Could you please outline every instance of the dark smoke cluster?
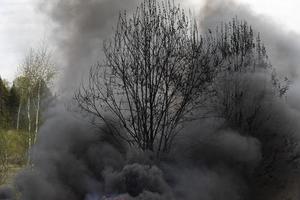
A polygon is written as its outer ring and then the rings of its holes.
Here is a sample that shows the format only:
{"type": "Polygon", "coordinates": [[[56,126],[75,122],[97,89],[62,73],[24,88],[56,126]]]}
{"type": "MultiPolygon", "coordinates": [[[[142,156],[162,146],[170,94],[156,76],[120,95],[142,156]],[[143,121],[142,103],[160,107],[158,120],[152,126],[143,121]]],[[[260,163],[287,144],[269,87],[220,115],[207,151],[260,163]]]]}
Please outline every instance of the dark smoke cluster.
{"type": "Polygon", "coordinates": [[[81,122],[66,113],[61,113],[60,108],[55,108],[49,114],[49,118],[41,130],[39,142],[33,150],[34,164],[34,170],[28,169],[17,176],[15,185],[21,195],[21,199],[28,200],[40,199],[51,200],[62,200],[71,199],[75,200],[130,199],[160,199],[164,200],[171,199],[185,199],[189,200],[200,199],[243,199],[247,192],[247,184],[240,175],[245,172],[250,174],[261,158],[259,141],[255,138],[245,137],[233,131],[220,131],[215,128],[222,122],[205,122],[194,130],[187,130],[189,134],[179,140],[172,153],[158,161],[149,153],[135,151],[127,146],[113,143],[110,139],[108,133],[102,133],[87,124],[81,122]]]}
{"type": "MultiPolygon", "coordinates": [[[[233,130],[229,127],[224,126],[224,119],[211,119],[189,124],[175,142],[172,152],[158,160],[149,152],[140,152],[112,139],[108,132],[98,130],[89,124],[75,118],[72,113],[62,112],[63,108],[58,106],[49,111],[47,120],[41,129],[39,140],[33,150],[33,169],[28,169],[19,174],[14,182],[21,199],[28,200],[43,199],[48,200],[64,200],[68,199],[79,200],[93,200],[118,199],[131,200],[135,199],[144,200],[184,200],[194,200],[198,199],[209,200],[219,199],[228,200],[250,199],[257,198],[255,192],[261,185],[252,185],[254,180],[255,172],[264,158],[262,154],[262,144],[258,139],[233,130]]],[[[285,165],[280,163],[277,167],[275,162],[273,167],[283,171],[273,173],[278,177],[278,181],[282,181],[290,175],[285,174],[285,165]]],[[[281,131],[280,127],[276,126],[273,120],[271,124],[266,124],[261,131],[271,131],[267,126],[274,126],[273,133],[277,129],[281,131]]],[[[287,116],[278,116],[282,119],[287,116]]],[[[287,128],[282,126],[282,130],[287,128]]]]}
{"type": "MultiPolygon", "coordinates": [[[[71,99],[68,92],[63,102],[59,102],[48,111],[46,120],[40,131],[37,143],[32,150],[33,166],[20,173],[15,180],[16,198],[10,189],[3,188],[0,192],[0,199],[45,200],[196,200],[231,200],[288,198],[293,192],[287,192],[282,198],[281,193],[289,189],[298,179],[299,173],[297,169],[299,132],[299,95],[297,90],[298,68],[300,47],[297,35],[284,32],[264,18],[253,14],[251,10],[228,1],[208,1],[199,15],[202,31],[215,26],[219,23],[236,16],[247,21],[260,31],[268,49],[271,62],[278,71],[288,75],[295,84],[284,99],[265,98],[261,115],[271,113],[276,117],[266,121],[255,131],[256,135],[250,135],[230,125],[225,119],[216,117],[188,123],[175,140],[172,151],[158,160],[149,152],[141,152],[111,138],[109,132],[98,129],[65,109],[65,103],[71,99]]],[[[126,9],[130,12],[137,4],[136,0],[74,0],[70,1],[52,1],[39,5],[52,18],[56,25],[53,37],[58,47],[64,67],[64,76],[60,82],[62,91],[72,91],[80,81],[82,74],[86,73],[91,65],[101,58],[101,42],[110,34],[119,10],[126,9]]],[[[253,90],[260,87],[260,76],[254,79],[257,84],[251,85],[253,90]]]]}

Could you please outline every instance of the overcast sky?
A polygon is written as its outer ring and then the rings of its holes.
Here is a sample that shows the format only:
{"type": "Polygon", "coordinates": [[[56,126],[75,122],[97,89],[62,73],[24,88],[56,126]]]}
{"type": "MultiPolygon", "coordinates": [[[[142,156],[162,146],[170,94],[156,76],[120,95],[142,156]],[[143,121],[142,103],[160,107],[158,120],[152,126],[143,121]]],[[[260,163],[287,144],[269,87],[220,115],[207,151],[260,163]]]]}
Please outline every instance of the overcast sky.
{"type": "Polygon", "coordinates": [[[17,72],[17,66],[22,60],[25,54],[31,46],[35,46],[39,42],[43,40],[47,37],[47,30],[50,23],[46,23],[46,19],[36,8],[36,4],[37,0],[0,0],[0,74],[4,79],[12,80],[15,76],[17,72]]]}
{"type": "MultiPolygon", "coordinates": [[[[0,0],[0,75],[4,78],[10,81],[16,76],[18,66],[25,54],[31,46],[35,46],[40,42],[49,36],[50,23],[48,19],[37,10],[36,5],[39,0],[0,0]]],[[[290,31],[294,31],[300,33],[300,13],[298,9],[300,8],[300,0],[235,0],[238,2],[248,4],[257,14],[261,14],[269,16],[277,23],[287,27],[290,31]]],[[[200,8],[201,4],[203,4],[203,0],[185,0],[190,4],[192,8],[200,8]]]]}

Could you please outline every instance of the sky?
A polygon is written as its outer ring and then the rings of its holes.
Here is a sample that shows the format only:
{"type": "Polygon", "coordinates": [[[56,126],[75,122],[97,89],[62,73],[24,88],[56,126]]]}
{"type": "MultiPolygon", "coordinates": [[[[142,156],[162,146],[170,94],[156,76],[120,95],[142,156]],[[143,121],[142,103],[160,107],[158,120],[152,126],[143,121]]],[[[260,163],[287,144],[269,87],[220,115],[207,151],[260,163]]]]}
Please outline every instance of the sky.
{"type": "Polygon", "coordinates": [[[37,4],[37,0],[0,0],[0,75],[1,77],[10,81],[17,75],[17,69],[19,64],[22,63],[24,56],[30,47],[34,47],[35,46],[47,37],[47,30],[49,30],[49,23],[47,23],[47,19],[39,12],[36,6],[37,4]]]}
{"type": "MultiPolygon", "coordinates": [[[[29,48],[37,46],[42,41],[47,40],[47,38],[50,34],[49,30],[51,29],[52,24],[37,8],[37,4],[39,0],[0,0],[0,76],[5,79],[12,81],[19,71],[17,69],[29,48]]],[[[273,19],[275,23],[285,27],[285,30],[293,31],[300,34],[300,13],[298,9],[300,8],[300,0],[234,0],[237,2],[243,4],[247,4],[256,14],[268,16],[273,19]]],[[[204,3],[204,0],[185,0],[186,3],[189,4],[192,9],[199,10],[204,3]]]]}

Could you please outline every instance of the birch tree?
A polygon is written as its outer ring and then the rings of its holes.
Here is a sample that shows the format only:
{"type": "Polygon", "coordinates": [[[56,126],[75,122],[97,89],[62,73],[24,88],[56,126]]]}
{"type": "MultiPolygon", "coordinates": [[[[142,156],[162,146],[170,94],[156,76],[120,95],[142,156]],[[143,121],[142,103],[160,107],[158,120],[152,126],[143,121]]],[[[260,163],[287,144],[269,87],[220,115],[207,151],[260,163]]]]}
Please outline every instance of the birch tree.
{"type": "Polygon", "coordinates": [[[26,95],[27,91],[26,86],[26,78],[21,76],[15,79],[14,84],[17,89],[18,94],[19,98],[19,102],[18,106],[17,115],[16,129],[19,130],[21,125],[21,113],[24,105],[26,105],[26,95]]]}
{"type": "MultiPolygon", "coordinates": [[[[31,49],[26,56],[23,64],[21,68],[22,83],[24,88],[22,95],[26,98],[27,109],[28,131],[29,136],[28,139],[28,147],[30,148],[35,141],[38,131],[40,120],[40,114],[41,96],[43,91],[42,89],[43,85],[48,86],[51,84],[56,73],[56,70],[52,61],[50,51],[44,46],[37,49],[31,49]]],[[[28,159],[30,162],[30,154],[28,159]]]]}

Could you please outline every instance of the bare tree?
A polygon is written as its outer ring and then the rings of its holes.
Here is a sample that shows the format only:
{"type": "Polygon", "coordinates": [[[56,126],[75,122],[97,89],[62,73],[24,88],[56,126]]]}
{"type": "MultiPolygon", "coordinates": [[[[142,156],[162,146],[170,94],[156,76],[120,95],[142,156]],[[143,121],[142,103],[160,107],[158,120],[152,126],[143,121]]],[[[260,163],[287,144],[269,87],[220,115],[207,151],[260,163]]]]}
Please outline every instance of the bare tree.
{"type": "Polygon", "coordinates": [[[184,10],[170,2],[160,4],[153,0],[149,0],[141,4],[130,18],[126,12],[120,15],[116,30],[113,38],[104,44],[105,58],[103,62],[91,68],[88,83],[83,85],[75,95],[75,99],[84,111],[91,113],[107,125],[114,135],[125,140],[131,145],[137,146],[143,150],[149,150],[157,153],[169,151],[173,140],[185,121],[196,119],[191,113],[200,106],[203,99],[201,94],[206,91],[215,76],[217,67],[221,61],[212,37],[208,34],[204,39],[198,32],[196,22],[186,14],[184,10]],[[125,130],[125,134],[120,133],[125,130]]]}
{"type": "Polygon", "coordinates": [[[222,66],[214,82],[213,86],[216,93],[215,100],[218,102],[212,102],[216,106],[215,110],[230,123],[230,127],[236,127],[241,128],[245,131],[250,131],[254,132],[257,128],[269,118],[269,116],[262,116],[263,111],[267,99],[281,97],[285,94],[289,87],[289,83],[287,78],[282,79],[277,75],[275,70],[269,62],[265,46],[262,42],[259,33],[255,34],[252,28],[245,21],[241,21],[235,18],[231,22],[223,24],[215,30],[215,37],[217,41],[218,49],[222,55],[223,59],[222,66]]]}
{"type": "MultiPolygon", "coordinates": [[[[217,102],[214,102],[217,107],[215,109],[218,113],[228,121],[232,127],[241,127],[250,129],[255,127],[254,123],[259,121],[257,117],[261,110],[262,106],[261,104],[262,100],[267,94],[266,89],[267,82],[269,83],[267,76],[271,79],[271,75],[268,73],[271,69],[271,65],[269,63],[264,45],[261,43],[259,33],[256,37],[252,29],[252,27],[247,25],[247,22],[240,21],[235,18],[231,22],[223,24],[217,28],[215,37],[218,39],[218,48],[224,58],[222,69],[217,78],[214,84],[216,94],[215,98],[217,102]],[[260,81],[262,87],[258,87],[253,84],[256,81],[260,81]],[[258,76],[264,76],[263,78],[259,79],[258,76]]],[[[265,123],[261,121],[260,123],[265,123]]]]}
{"type": "MultiPolygon", "coordinates": [[[[252,183],[258,191],[263,191],[266,187],[273,186],[285,187],[287,181],[299,167],[299,159],[298,146],[295,131],[293,127],[293,120],[281,112],[287,112],[282,109],[277,108],[279,103],[289,88],[289,82],[287,78],[280,77],[269,62],[266,50],[262,42],[259,34],[256,35],[250,26],[245,22],[234,19],[230,23],[222,24],[216,31],[214,36],[217,40],[219,51],[222,53],[223,61],[221,69],[213,84],[215,93],[214,100],[208,103],[213,104],[215,112],[226,121],[226,125],[233,129],[237,130],[242,134],[257,138],[261,143],[262,160],[251,175],[252,183]]],[[[284,107],[284,103],[280,106],[284,107]]]]}

